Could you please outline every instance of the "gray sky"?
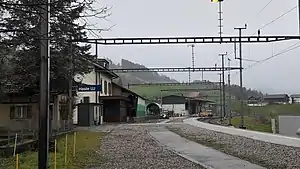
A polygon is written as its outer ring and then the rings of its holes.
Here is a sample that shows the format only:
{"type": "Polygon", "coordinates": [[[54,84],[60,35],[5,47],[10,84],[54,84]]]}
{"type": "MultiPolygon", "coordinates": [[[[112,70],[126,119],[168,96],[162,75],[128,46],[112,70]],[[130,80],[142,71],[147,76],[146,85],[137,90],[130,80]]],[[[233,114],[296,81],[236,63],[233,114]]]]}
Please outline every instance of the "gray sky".
{"type": "MultiPolygon", "coordinates": [[[[102,21],[98,19],[90,19],[90,22],[97,23],[97,27],[108,27],[115,24],[111,31],[103,33],[101,37],[156,37],[179,36],[218,36],[218,5],[207,0],[103,0],[96,3],[98,7],[105,5],[112,7],[111,11],[112,15],[108,19],[108,21],[102,21]]],[[[245,71],[244,76],[244,86],[251,88],[259,89],[264,92],[285,93],[300,93],[300,80],[297,76],[298,71],[297,67],[300,60],[297,56],[298,48],[285,54],[281,55],[259,64],[245,71]]],[[[263,7],[270,1],[268,0],[224,0],[223,6],[224,30],[224,36],[229,35],[237,35],[237,33],[233,28],[239,26],[243,26],[246,22],[249,28],[242,33],[245,35],[250,35],[257,32],[257,29],[265,25],[297,5],[297,0],[275,0],[264,10],[260,12],[263,7]]],[[[111,59],[115,62],[119,62],[123,58],[142,64],[148,67],[186,67],[191,66],[191,48],[188,48],[186,44],[181,45],[139,45],[117,46],[100,46],[99,55],[107,57],[111,59]]],[[[231,52],[233,48],[233,44],[196,44],[196,58],[195,63],[196,67],[207,66],[212,66],[216,63],[220,64],[219,53],[227,52],[231,52]]],[[[243,56],[248,59],[259,60],[269,57],[296,43],[298,41],[289,41],[269,44],[243,44],[243,56]]],[[[261,30],[261,35],[298,35],[298,7],[285,16],[261,30]]],[[[188,81],[188,73],[166,73],[166,75],[181,81],[188,81]]],[[[218,77],[217,73],[204,73],[204,79],[213,81],[217,81],[218,77]]],[[[233,83],[239,84],[239,75],[232,71],[233,83]]],[[[192,73],[192,80],[200,79],[201,73],[192,73]]],[[[244,61],[244,66],[247,67],[254,63],[244,61]]],[[[234,66],[238,66],[238,61],[236,60],[231,63],[234,66]]],[[[229,56],[234,60],[234,55],[229,56]]]]}

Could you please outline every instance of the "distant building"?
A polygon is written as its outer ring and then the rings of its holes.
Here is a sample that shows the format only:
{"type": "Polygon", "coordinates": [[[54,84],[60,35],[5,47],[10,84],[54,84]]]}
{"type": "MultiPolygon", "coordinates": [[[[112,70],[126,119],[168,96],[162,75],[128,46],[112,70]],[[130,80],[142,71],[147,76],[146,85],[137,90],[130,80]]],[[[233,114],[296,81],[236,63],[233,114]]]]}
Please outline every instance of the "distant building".
{"type": "Polygon", "coordinates": [[[185,96],[169,95],[170,96],[166,96],[162,97],[162,110],[166,112],[173,112],[170,114],[177,114],[188,115],[188,104],[185,96]]]}
{"type": "Polygon", "coordinates": [[[290,99],[288,95],[286,94],[273,94],[269,95],[265,95],[263,99],[263,104],[288,104],[290,99]]]}
{"type": "MultiPolygon", "coordinates": [[[[162,97],[162,111],[168,112],[172,114],[172,113],[177,114],[187,115],[196,114],[200,113],[204,105],[209,103],[213,103],[212,101],[206,100],[196,97],[188,97],[181,95],[182,96],[176,95],[168,95],[170,96],[166,96],[162,97]]],[[[199,95],[199,93],[190,93],[189,96],[192,96],[199,95]]]]}
{"type": "Polygon", "coordinates": [[[255,107],[264,106],[263,101],[262,103],[262,98],[260,97],[250,96],[248,99],[247,105],[251,107],[255,107]]]}
{"type": "Polygon", "coordinates": [[[300,104],[300,94],[293,94],[289,97],[291,98],[291,103],[294,104],[300,104]]]}

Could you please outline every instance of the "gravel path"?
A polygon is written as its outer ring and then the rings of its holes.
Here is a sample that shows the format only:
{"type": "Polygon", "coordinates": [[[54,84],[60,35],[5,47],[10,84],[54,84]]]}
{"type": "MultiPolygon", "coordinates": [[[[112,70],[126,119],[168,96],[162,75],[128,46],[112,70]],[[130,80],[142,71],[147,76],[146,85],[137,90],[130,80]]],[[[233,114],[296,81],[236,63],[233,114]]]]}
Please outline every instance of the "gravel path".
{"type": "Polygon", "coordinates": [[[185,118],[186,120],[186,117],[182,117],[173,119],[173,117],[170,117],[171,120],[166,123],[178,123],[178,122],[182,123],[185,118]]]}
{"type": "Polygon", "coordinates": [[[146,169],[150,168],[157,169],[202,169],[204,168],[181,157],[161,146],[150,136],[145,126],[137,126],[121,125],[116,128],[104,138],[103,137],[100,153],[103,158],[103,164],[97,169],[146,169]]]}
{"type": "Polygon", "coordinates": [[[239,136],[235,136],[204,129],[186,124],[172,124],[167,127],[168,129],[186,138],[207,146],[248,161],[271,169],[300,169],[300,148],[289,147],[261,141],[251,139],[239,136]]]}

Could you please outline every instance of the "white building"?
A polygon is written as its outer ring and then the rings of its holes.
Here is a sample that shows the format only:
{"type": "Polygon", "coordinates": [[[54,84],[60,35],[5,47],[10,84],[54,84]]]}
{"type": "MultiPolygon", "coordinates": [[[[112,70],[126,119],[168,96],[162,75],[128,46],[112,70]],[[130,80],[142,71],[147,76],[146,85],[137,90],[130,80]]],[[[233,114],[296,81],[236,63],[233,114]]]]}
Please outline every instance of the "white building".
{"type": "MultiPolygon", "coordinates": [[[[73,78],[78,79],[80,79],[81,83],[80,87],[81,86],[90,85],[100,85],[101,89],[98,91],[77,91],[76,104],[81,103],[100,103],[100,98],[98,97],[105,96],[111,96],[112,94],[112,79],[116,78],[119,76],[118,75],[110,71],[109,70],[109,63],[107,60],[103,59],[98,59],[98,63],[92,63],[94,67],[94,69],[88,74],[82,75],[84,76],[77,75],[73,78]]],[[[95,106],[94,109],[94,120],[101,123],[103,122],[103,118],[100,114],[101,111],[99,106],[95,106]]],[[[78,111],[77,106],[74,110],[73,115],[73,123],[77,125],[78,119],[78,111]]]]}
{"type": "Polygon", "coordinates": [[[292,104],[300,104],[300,94],[293,94],[290,96],[292,104]]]}

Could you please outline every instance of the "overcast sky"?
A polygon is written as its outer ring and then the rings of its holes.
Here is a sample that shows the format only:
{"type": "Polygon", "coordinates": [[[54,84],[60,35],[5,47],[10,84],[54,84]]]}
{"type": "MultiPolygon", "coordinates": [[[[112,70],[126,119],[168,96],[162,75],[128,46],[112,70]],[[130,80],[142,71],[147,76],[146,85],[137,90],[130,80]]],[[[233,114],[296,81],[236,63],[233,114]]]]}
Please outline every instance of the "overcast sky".
{"type": "MultiPolygon", "coordinates": [[[[208,0],[103,0],[99,0],[95,6],[106,6],[111,7],[111,15],[106,22],[98,19],[90,19],[90,22],[96,23],[99,28],[115,25],[111,31],[102,33],[101,37],[157,37],[180,36],[218,36],[218,3],[212,3],[208,0]]],[[[244,74],[244,85],[247,87],[262,90],[263,92],[276,93],[300,93],[300,79],[298,75],[300,59],[299,55],[300,47],[285,54],[276,57],[256,65],[246,70],[244,74]]],[[[238,32],[232,28],[242,26],[247,23],[249,28],[242,33],[245,35],[250,35],[257,32],[258,29],[290,10],[297,5],[297,0],[273,0],[268,7],[261,12],[261,9],[271,0],[224,0],[223,6],[224,30],[223,36],[230,35],[237,35],[238,32]]],[[[191,66],[191,48],[188,48],[186,43],[181,45],[139,45],[117,46],[100,46],[99,55],[107,57],[117,63],[123,58],[142,64],[148,67],[187,67],[191,66]]],[[[219,65],[221,60],[218,54],[225,52],[230,52],[234,49],[232,44],[196,44],[195,48],[196,52],[195,67],[201,67],[219,65]]],[[[270,24],[261,30],[261,35],[298,35],[298,8],[296,8],[286,15],[270,24]]],[[[269,44],[243,44],[243,57],[248,59],[257,60],[261,60],[271,56],[298,42],[296,41],[286,41],[269,44]]],[[[166,73],[167,75],[180,81],[188,81],[188,73],[166,73]]],[[[218,77],[217,73],[204,73],[204,79],[213,81],[217,81],[218,77]]],[[[239,82],[239,77],[238,73],[232,72],[232,82],[238,84],[239,82]]],[[[192,73],[192,80],[201,79],[201,73],[192,73]]],[[[230,55],[232,66],[238,66],[238,61],[234,59],[234,55],[230,55]]],[[[254,62],[243,62],[245,69],[254,62]]]]}

